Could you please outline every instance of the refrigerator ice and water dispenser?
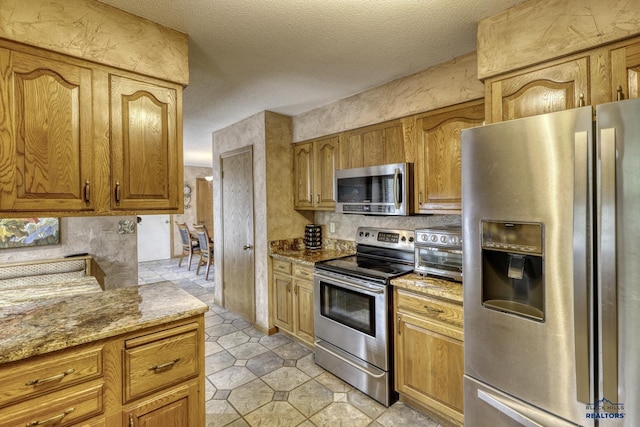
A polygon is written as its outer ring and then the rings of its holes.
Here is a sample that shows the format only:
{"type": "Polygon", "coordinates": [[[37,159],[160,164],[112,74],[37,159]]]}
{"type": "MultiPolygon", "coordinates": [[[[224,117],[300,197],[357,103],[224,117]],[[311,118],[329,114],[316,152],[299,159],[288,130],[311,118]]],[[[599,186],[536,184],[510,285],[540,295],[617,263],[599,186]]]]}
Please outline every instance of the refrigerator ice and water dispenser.
{"type": "Polygon", "coordinates": [[[544,289],[545,283],[543,269],[543,228],[541,223],[482,221],[482,303],[484,307],[520,316],[537,321],[544,321],[544,289]]]}

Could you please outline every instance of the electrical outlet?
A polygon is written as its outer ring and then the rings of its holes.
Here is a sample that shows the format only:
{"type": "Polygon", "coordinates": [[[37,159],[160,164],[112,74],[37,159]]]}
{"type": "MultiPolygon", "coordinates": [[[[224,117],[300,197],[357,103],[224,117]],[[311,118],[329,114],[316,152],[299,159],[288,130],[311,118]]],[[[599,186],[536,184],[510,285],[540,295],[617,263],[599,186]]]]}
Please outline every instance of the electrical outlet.
{"type": "Polygon", "coordinates": [[[330,233],[335,233],[335,224],[334,222],[330,222],[329,225],[330,233]]]}

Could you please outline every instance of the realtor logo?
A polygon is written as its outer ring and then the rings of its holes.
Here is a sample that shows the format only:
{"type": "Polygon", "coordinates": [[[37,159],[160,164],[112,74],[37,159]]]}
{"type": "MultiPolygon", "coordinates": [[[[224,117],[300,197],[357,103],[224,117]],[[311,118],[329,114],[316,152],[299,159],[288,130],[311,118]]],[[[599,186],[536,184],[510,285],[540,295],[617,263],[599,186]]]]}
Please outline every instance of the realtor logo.
{"type": "Polygon", "coordinates": [[[623,403],[614,403],[604,397],[593,404],[586,405],[586,418],[591,419],[621,419],[625,416],[623,403]]]}

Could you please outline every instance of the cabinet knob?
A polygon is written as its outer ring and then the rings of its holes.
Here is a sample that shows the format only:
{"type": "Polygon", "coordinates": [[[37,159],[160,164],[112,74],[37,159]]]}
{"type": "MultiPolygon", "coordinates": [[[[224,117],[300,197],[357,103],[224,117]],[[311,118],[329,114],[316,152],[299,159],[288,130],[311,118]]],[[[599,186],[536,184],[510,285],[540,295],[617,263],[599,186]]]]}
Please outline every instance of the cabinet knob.
{"type": "Polygon", "coordinates": [[[622,87],[619,85],[616,91],[616,100],[619,101],[624,99],[624,96],[622,87]]]}

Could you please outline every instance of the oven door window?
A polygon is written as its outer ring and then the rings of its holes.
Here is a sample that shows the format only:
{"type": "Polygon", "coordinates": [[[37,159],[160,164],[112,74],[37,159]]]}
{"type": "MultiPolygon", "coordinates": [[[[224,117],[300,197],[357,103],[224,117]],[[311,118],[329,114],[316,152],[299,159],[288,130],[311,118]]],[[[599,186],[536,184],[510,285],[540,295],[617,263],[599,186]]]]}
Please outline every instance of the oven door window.
{"type": "Polygon", "coordinates": [[[375,337],[375,297],[357,291],[344,288],[323,281],[320,283],[321,289],[321,299],[320,304],[322,316],[333,320],[346,326],[364,333],[375,337]]]}

